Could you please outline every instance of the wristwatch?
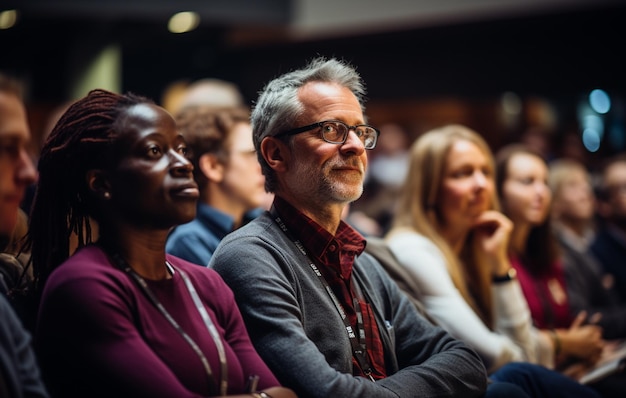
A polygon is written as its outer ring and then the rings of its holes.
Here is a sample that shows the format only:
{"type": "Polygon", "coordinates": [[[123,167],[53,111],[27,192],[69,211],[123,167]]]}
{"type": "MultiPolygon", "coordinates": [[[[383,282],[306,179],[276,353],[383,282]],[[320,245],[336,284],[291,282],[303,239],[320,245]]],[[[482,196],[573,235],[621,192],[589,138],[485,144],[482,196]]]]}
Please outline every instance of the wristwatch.
{"type": "Polygon", "coordinates": [[[516,278],[517,274],[517,272],[515,268],[511,267],[512,268],[509,268],[506,274],[498,276],[493,276],[492,278],[492,282],[498,284],[496,283],[501,283],[510,281],[516,278]]]}

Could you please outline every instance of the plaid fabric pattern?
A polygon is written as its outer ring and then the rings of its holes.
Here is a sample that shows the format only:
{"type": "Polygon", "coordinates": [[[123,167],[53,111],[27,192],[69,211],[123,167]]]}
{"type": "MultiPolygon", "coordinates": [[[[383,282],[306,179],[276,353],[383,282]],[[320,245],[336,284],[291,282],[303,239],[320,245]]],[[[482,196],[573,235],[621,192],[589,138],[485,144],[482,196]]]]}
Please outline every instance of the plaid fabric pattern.
{"type": "MultiPolygon", "coordinates": [[[[299,211],[277,195],[274,201],[274,207],[283,220],[293,238],[299,240],[305,249],[310,260],[318,266],[328,284],[340,301],[351,325],[356,329],[357,321],[356,313],[353,303],[353,297],[357,297],[351,286],[351,275],[355,258],[365,250],[366,241],[358,232],[342,221],[335,235],[331,234],[314,221],[299,211]]],[[[367,352],[374,380],[386,377],[383,346],[374,315],[369,303],[365,302],[363,297],[359,297],[359,302],[363,316],[363,321],[366,339],[367,352]]],[[[354,376],[366,376],[357,361],[353,356],[354,376]]]]}

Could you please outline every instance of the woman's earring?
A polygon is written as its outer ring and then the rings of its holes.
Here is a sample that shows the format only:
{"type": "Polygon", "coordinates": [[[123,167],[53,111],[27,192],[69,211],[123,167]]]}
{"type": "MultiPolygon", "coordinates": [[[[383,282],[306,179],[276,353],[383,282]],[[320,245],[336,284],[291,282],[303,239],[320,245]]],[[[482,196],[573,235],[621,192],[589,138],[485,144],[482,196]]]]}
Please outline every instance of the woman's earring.
{"type": "Polygon", "coordinates": [[[104,199],[108,199],[107,200],[111,198],[111,196],[110,192],[106,191],[103,193],[104,199]]]}

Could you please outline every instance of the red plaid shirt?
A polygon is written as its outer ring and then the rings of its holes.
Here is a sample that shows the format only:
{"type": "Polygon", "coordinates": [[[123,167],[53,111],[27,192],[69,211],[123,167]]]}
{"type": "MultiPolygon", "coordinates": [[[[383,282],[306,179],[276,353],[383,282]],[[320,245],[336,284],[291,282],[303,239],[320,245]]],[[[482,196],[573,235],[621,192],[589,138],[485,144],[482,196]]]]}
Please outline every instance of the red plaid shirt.
{"type": "MultiPolygon", "coordinates": [[[[276,196],[274,202],[274,207],[295,239],[299,240],[306,250],[310,260],[318,266],[324,277],[343,307],[349,322],[355,330],[357,322],[356,313],[353,304],[353,297],[358,297],[351,287],[351,276],[355,257],[361,254],[365,248],[366,241],[358,232],[342,221],[335,235],[331,234],[314,221],[296,209],[280,197],[276,196]]],[[[363,298],[358,298],[363,316],[363,324],[365,332],[367,352],[374,380],[386,377],[386,373],[384,361],[384,350],[375,318],[369,303],[365,302],[363,298]]],[[[358,362],[353,355],[354,375],[361,376],[365,375],[358,362]]]]}

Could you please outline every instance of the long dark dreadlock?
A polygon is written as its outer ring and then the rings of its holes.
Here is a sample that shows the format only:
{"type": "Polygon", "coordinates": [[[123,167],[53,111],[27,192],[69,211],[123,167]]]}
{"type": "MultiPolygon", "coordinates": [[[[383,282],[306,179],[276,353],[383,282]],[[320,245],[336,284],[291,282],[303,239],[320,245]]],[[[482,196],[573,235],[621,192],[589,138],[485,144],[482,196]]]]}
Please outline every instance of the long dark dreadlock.
{"type": "Polygon", "coordinates": [[[121,95],[104,90],[99,89],[90,91],[88,95],[72,104],[59,120],[48,137],[42,149],[38,164],[39,178],[30,217],[27,245],[31,250],[31,258],[35,280],[35,291],[40,294],[47,279],[53,270],[70,256],[70,234],[75,233],[78,239],[78,248],[91,243],[92,229],[90,218],[98,220],[100,216],[94,198],[88,191],[86,176],[88,169],[103,168],[115,161],[110,155],[110,149],[119,134],[118,122],[125,116],[124,111],[131,106],[142,103],[153,103],[149,99],[131,94],[121,95]]]}

